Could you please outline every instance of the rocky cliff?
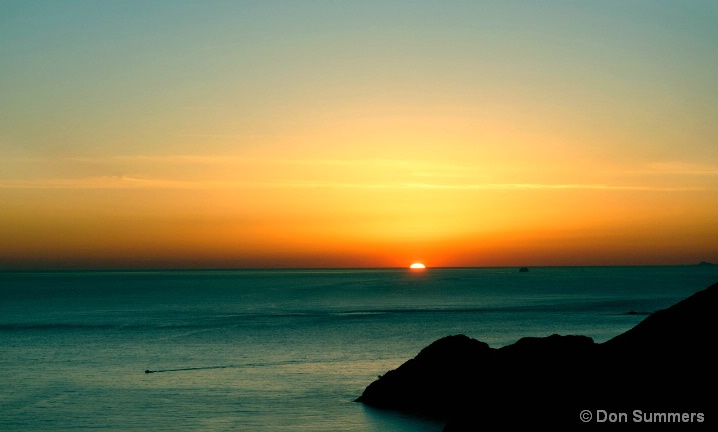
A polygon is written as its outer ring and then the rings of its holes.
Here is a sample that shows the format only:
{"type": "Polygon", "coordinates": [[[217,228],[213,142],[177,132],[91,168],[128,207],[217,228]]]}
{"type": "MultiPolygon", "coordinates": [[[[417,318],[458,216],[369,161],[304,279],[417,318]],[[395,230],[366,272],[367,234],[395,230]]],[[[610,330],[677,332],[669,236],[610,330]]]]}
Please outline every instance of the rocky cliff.
{"type": "Polygon", "coordinates": [[[718,282],[664,310],[653,313],[632,329],[604,343],[597,344],[589,337],[573,335],[553,335],[541,338],[524,338],[511,345],[496,349],[464,335],[447,336],[426,347],[416,356],[369,385],[357,401],[372,406],[447,418],[445,432],[474,431],[493,425],[581,425],[590,413],[592,423],[613,418],[630,423],[651,421],[691,423],[695,425],[716,424],[718,414],[718,282]]]}

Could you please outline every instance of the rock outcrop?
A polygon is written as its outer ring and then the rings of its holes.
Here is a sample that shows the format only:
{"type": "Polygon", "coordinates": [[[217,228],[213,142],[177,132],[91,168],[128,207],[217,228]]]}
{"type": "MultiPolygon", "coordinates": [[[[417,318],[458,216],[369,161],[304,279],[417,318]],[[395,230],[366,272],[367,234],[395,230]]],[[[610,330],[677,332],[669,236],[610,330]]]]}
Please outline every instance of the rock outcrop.
{"type": "Polygon", "coordinates": [[[371,406],[439,417],[447,420],[445,432],[476,431],[490,426],[529,425],[581,425],[587,416],[581,412],[587,409],[593,423],[603,418],[608,423],[609,417],[630,423],[647,420],[712,424],[718,423],[718,282],[666,309],[651,314],[629,331],[598,345],[586,336],[556,335],[540,338],[523,338],[511,345],[496,349],[464,335],[447,336],[426,347],[415,357],[371,383],[357,400],[371,406]]]}

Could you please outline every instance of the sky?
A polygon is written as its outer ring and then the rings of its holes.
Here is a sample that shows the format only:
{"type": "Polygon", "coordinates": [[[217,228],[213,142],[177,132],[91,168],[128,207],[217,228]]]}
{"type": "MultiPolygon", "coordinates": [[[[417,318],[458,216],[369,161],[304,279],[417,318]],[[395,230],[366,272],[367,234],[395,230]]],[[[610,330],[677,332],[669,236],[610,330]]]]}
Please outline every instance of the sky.
{"type": "Polygon", "coordinates": [[[417,261],[429,267],[695,264],[701,261],[718,262],[718,21],[718,2],[653,0],[511,1],[316,1],[2,0],[0,10],[0,269],[270,268],[405,267],[417,261]]]}

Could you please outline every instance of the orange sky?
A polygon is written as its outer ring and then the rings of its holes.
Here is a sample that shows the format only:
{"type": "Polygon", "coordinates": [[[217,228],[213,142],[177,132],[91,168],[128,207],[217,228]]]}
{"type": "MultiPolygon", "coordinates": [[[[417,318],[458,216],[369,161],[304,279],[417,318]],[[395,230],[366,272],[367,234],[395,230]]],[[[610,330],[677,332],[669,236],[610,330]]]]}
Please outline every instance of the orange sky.
{"type": "Polygon", "coordinates": [[[633,9],[607,2],[518,4],[496,2],[450,3],[440,10],[431,2],[417,2],[410,11],[393,2],[293,4],[266,2],[151,4],[129,1],[86,9],[73,2],[0,5],[0,95],[0,264],[0,269],[93,268],[402,267],[417,261],[433,266],[679,264],[718,260],[718,87],[718,6],[711,2],[652,2],[633,9]]]}

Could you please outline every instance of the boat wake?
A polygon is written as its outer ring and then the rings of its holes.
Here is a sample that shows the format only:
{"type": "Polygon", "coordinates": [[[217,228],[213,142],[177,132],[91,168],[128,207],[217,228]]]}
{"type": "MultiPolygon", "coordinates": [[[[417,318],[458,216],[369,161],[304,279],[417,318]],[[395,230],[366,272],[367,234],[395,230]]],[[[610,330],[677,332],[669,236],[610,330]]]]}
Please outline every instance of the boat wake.
{"type": "Polygon", "coordinates": [[[235,367],[230,365],[228,366],[213,366],[201,367],[181,368],[173,369],[151,370],[149,369],[145,370],[145,374],[157,373],[168,372],[191,371],[198,370],[221,369],[235,367]]]}

